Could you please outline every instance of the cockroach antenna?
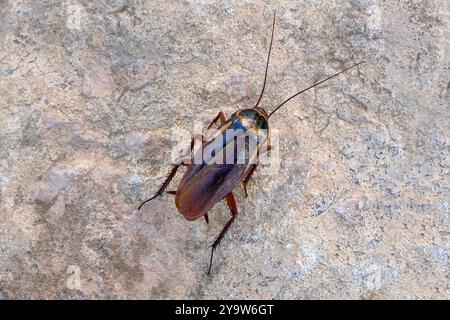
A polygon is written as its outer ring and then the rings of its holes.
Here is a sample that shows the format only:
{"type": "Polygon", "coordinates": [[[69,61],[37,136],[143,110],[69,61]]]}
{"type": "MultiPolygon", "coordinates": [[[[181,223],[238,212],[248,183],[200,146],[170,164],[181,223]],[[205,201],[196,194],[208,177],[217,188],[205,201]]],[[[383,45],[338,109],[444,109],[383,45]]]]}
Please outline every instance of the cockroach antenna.
{"type": "Polygon", "coordinates": [[[265,72],[264,80],[262,89],[258,100],[254,107],[255,108],[257,108],[261,100],[264,93],[265,88],[267,79],[269,63],[273,41],[275,25],[275,21],[276,11],[275,9],[273,16],[273,20],[272,29],[271,39],[269,47],[269,51],[268,53],[266,65],[265,72]]]}
{"type": "Polygon", "coordinates": [[[360,61],[362,62],[357,63],[338,72],[314,84],[298,92],[287,99],[275,108],[269,115],[269,117],[271,116],[279,109],[285,104],[292,99],[301,94],[325,82],[335,77],[348,70],[358,66],[361,64],[365,63],[365,61],[360,61]]]}
{"type": "MultiPolygon", "coordinates": [[[[362,61],[355,64],[336,73],[316,83],[298,92],[287,99],[275,108],[268,116],[269,118],[273,114],[280,108],[289,101],[295,97],[321,84],[337,76],[342,73],[359,65],[366,61],[362,61]]],[[[254,107],[254,109],[263,109],[258,106],[262,98],[264,93],[267,80],[269,63],[270,59],[273,42],[275,26],[276,9],[273,15],[272,30],[271,37],[268,54],[266,64],[265,70],[265,74],[262,89],[259,98],[254,107]]]]}

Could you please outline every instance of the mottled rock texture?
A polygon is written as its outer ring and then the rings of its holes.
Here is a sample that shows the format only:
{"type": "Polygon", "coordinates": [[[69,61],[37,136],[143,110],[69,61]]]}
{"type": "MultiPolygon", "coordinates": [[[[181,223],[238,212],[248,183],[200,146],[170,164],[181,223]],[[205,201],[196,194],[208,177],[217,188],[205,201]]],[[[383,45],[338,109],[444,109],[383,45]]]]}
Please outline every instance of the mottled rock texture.
{"type": "MultiPolygon", "coordinates": [[[[97,298],[167,298],[383,299],[450,298],[450,156],[449,68],[450,10],[448,1],[315,0],[303,1],[221,1],[199,0],[175,1],[104,0],[36,1],[0,0],[0,298],[97,298]],[[261,88],[274,8],[277,12],[277,24],[267,92],[261,105],[268,110],[301,88],[356,61],[364,60],[368,63],[295,99],[271,119],[271,127],[280,130],[280,170],[272,176],[257,170],[246,198],[240,185],[235,192],[240,214],[216,254],[211,276],[206,276],[210,245],[230,216],[225,203],[219,203],[210,213],[210,225],[201,220],[190,222],[178,214],[171,195],[166,195],[137,211],[139,202],[155,193],[170,168],[173,127],[193,131],[193,121],[209,122],[221,109],[227,114],[255,103],[261,88]]],[[[169,189],[175,189],[179,176],[169,189]]]]}

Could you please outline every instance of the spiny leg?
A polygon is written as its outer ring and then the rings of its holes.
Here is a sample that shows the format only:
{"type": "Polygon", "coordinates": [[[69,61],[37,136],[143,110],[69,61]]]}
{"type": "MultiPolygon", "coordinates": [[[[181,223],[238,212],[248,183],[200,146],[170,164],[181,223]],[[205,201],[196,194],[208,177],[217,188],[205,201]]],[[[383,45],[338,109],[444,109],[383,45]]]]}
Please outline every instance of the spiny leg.
{"type": "MultiPolygon", "coordinates": [[[[142,202],[138,208],[138,210],[146,203],[161,195],[165,190],[175,175],[180,165],[187,166],[190,164],[185,161],[187,160],[183,160],[182,162],[174,166],[172,170],[158,191],[154,196],[149,199],[145,200],[143,203],[142,202]]],[[[195,141],[195,137],[194,136],[191,140],[191,150],[193,149],[195,141]]],[[[167,193],[174,195],[176,194],[176,191],[167,191],[167,193]]],[[[203,138],[202,134],[200,138],[203,138]]]]}
{"type": "MultiPolygon", "coordinates": [[[[185,166],[190,165],[184,161],[186,160],[183,160],[182,162],[174,166],[172,170],[156,194],[152,197],[142,202],[138,208],[139,211],[143,205],[148,202],[161,195],[165,190],[175,175],[180,165],[181,165],[185,166]]],[[[167,193],[174,195],[176,194],[176,191],[167,191],[167,193]]],[[[192,138],[191,145],[191,149],[193,148],[194,138],[192,138]]]]}
{"type": "Polygon", "coordinates": [[[183,160],[182,164],[186,166],[190,165],[193,161],[193,156],[195,155],[191,152],[195,149],[194,148],[196,140],[199,140],[203,145],[204,138],[203,134],[196,134],[192,137],[190,147],[191,157],[190,161],[186,160],[187,159],[183,160]]]}
{"type": "MultiPolygon", "coordinates": [[[[246,199],[248,197],[247,186],[254,172],[257,167],[257,164],[252,164],[251,166],[250,164],[250,169],[249,169],[243,182],[244,186],[245,195],[246,199]]],[[[268,145],[266,150],[263,151],[262,154],[266,154],[266,153],[270,156],[271,145],[268,145]]]]}
{"type": "MultiPolygon", "coordinates": [[[[161,195],[165,190],[175,175],[180,165],[187,165],[189,164],[184,161],[183,162],[174,166],[166,179],[156,194],[152,197],[146,200],[139,205],[138,210],[140,210],[143,205],[161,195]]],[[[222,111],[221,111],[211,123],[208,128],[208,129],[215,123],[220,119],[221,123],[224,123],[226,120],[224,115],[222,111]]],[[[191,152],[194,147],[196,137],[194,136],[191,141],[191,152]]],[[[200,135],[203,144],[203,140],[204,136],[200,135]]],[[[174,193],[170,191],[168,193],[172,194],[174,193]]]]}
{"type": "MultiPolygon", "coordinates": [[[[214,124],[216,124],[219,119],[222,125],[223,124],[226,122],[226,118],[223,112],[221,110],[216,117],[211,121],[207,128],[207,130],[211,128],[214,124]]],[[[196,138],[200,137],[202,142],[203,142],[204,138],[205,138],[204,135],[200,134],[199,134],[195,136],[194,137],[191,142],[191,150],[193,149],[196,138]]]]}
{"type": "Polygon", "coordinates": [[[207,129],[210,129],[214,123],[215,125],[219,119],[221,123],[222,124],[226,122],[226,118],[223,112],[221,110],[218,114],[210,124],[207,129]]]}
{"type": "Polygon", "coordinates": [[[243,182],[244,186],[245,195],[246,199],[248,197],[247,186],[248,183],[256,168],[257,168],[257,164],[252,164],[250,169],[248,173],[243,182]]]}
{"type": "Polygon", "coordinates": [[[209,275],[211,270],[213,258],[213,254],[215,249],[220,243],[226,233],[230,227],[234,220],[237,215],[237,208],[235,200],[233,195],[231,191],[230,193],[228,193],[226,197],[227,203],[231,212],[232,216],[225,226],[224,227],[219,235],[216,239],[211,247],[211,253],[209,269],[207,274],[209,275]]]}
{"type": "Polygon", "coordinates": [[[140,210],[143,205],[148,202],[161,195],[165,190],[175,175],[180,165],[180,164],[174,166],[166,179],[163,183],[160,188],[154,196],[146,200],[139,205],[138,210],[140,210]]]}
{"type": "MultiPolygon", "coordinates": [[[[219,119],[221,123],[222,124],[226,122],[226,118],[223,112],[221,110],[218,114],[211,122],[208,126],[206,131],[207,131],[215,124],[216,124],[219,119]]],[[[200,140],[202,145],[204,145],[203,144],[205,137],[203,134],[198,134],[194,136],[191,141],[191,151],[194,149],[195,143],[196,140],[200,140]]],[[[192,157],[191,159],[191,163],[193,161],[192,157]]]]}

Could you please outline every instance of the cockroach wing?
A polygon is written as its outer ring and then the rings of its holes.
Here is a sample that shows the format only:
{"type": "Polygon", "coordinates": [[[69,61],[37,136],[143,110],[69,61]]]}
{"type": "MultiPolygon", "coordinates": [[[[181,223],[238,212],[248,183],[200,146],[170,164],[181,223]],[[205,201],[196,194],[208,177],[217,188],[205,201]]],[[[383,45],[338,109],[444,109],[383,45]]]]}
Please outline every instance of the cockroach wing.
{"type": "Polygon", "coordinates": [[[209,165],[204,165],[202,169],[189,180],[177,191],[176,200],[176,205],[180,213],[188,220],[194,220],[202,216],[210,210],[215,204],[223,199],[228,193],[232,191],[241,180],[242,175],[246,167],[244,164],[237,165],[229,164],[213,164],[209,165]]]}
{"type": "Polygon", "coordinates": [[[190,165],[179,185],[176,196],[176,205],[180,213],[188,220],[193,220],[202,216],[236,187],[237,184],[242,181],[243,175],[249,164],[249,160],[253,160],[257,151],[257,144],[249,142],[255,140],[244,133],[242,130],[228,130],[227,134],[224,133],[213,141],[209,141],[207,145],[201,150],[204,154],[203,163],[190,165]]]}

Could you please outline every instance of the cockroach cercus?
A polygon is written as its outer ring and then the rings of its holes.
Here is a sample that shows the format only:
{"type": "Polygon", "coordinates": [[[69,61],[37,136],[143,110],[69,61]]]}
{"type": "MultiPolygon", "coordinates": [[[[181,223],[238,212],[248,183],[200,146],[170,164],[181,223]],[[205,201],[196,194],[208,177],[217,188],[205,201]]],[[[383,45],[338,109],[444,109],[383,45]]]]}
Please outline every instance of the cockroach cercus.
{"type": "MultiPolygon", "coordinates": [[[[270,151],[269,119],[273,114],[289,101],[300,94],[325,82],[352,68],[360,65],[363,61],[350,66],[294,94],[280,104],[269,113],[264,110],[259,104],[264,93],[267,77],[275,26],[275,14],[274,12],[272,27],[271,39],[266,63],[264,81],[260,95],[254,107],[236,111],[228,120],[221,111],[209,125],[208,130],[219,121],[221,122],[215,134],[211,135],[206,134],[201,136],[202,144],[191,156],[191,161],[183,161],[173,166],[168,176],[154,196],[140,204],[139,209],[146,203],[163,194],[176,173],[181,164],[187,167],[176,191],[166,191],[175,196],[175,203],[178,210],[187,220],[195,220],[203,216],[208,224],[209,223],[207,212],[218,202],[225,199],[231,212],[231,217],[222,230],[212,245],[208,274],[210,274],[214,251],[221,241],[235,219],[238,213],[236,202],[232,190],[242,181],[247,198],[247,185],[258,164],[258,159],[261,150],[270,151]],[[194,159],[200,159],[200,161],[192,161],[194,159]]],[[[193,150],[195,143],[195,136],[191,142],[191,151],[193,150]]]]}

